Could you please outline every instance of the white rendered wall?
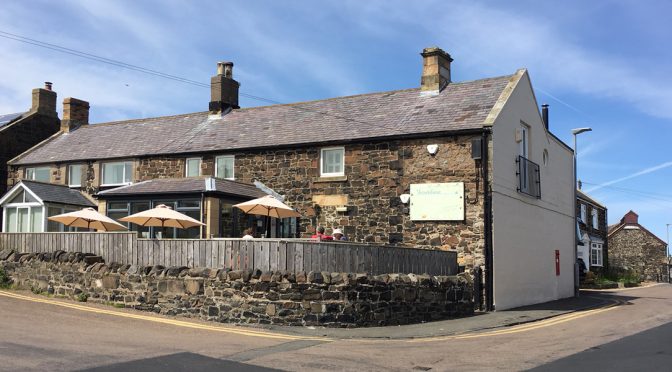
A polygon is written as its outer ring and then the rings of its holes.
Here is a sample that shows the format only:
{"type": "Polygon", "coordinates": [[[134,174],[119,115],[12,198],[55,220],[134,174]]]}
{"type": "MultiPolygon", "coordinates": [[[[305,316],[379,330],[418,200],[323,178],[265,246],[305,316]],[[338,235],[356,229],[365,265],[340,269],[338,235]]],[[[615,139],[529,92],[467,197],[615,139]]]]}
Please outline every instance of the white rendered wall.
{"type": "Polygon", "coordinates": [[[573,214],[574,204],[573,185],[572,152],[545,130],[527,72],[523,70],[518,72],[519,79],[492,126],[493,136],[491,155],[493,169],[492,174],[494,294],[495,308],[497,310],[550,301],[573,296],[574,274],[574,244],[575,226],[573,214]],[[519,154],[519,144],[516,140],[516,129],[520,127],[521,121],[529,126],[529,142],[528,159],[540,165],[541,199],[517,192],[516,158],[519,154]],[[560,250],[560,275],[556,277],[555,250],[560,250]],[[544,150],[548,151],[548,163],[544,166],[543,157],[544,150]]]}

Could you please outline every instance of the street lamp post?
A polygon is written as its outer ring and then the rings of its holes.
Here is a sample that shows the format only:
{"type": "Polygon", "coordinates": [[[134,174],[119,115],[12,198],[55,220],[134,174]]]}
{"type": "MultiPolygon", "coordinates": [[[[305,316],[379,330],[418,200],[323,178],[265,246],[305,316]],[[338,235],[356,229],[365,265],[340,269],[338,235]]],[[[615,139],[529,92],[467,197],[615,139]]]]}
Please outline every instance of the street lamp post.
{"type": "Polygon", "coordinates": [[[670,273],[670,263],[671,265],[670,258],[670,251],[669,228],[672,224],[668,223],[667,225],[666,223],[666,236],[667,234],[666,240],[667,246],[666,251],[668,279],[668,283],[672,283],[672,279],[670,273]]]}
{"type": "Polygon", "coordinates": [[[592,131],[592,128],[586,127],[580,128],[572,129],[573,139],[573,174],[574,178],[573,191],[573,199],[572,203],[574,212],[574,224],[575,228],[574,237],[574,291],[575,297],[579,297],[579,275],[578,252],[578,231],[576,209],[576,204],[577,196],[576,192],[577,188],[577,135],[586,132],[592,131]]]}

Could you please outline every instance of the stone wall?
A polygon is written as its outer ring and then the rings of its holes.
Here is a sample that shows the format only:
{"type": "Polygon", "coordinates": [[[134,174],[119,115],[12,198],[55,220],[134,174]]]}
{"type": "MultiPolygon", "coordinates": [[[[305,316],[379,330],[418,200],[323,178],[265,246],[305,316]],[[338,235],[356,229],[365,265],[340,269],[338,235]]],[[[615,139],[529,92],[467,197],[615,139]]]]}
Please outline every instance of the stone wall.
{"type": "Polygon", "coordinates": [[[472,287],[469,276],[436,277],[408,274],[392,274],[373,276],[350,273],[232,271],[200,268],[150,266],[144,267],[106,263],[98,256],[60,251],[53,253],[25,254],[2,251],[0,255],[0,266],[10,275],[17,286],[68,298],[172,315],[229,323],[271,324],[303,326],[352,327],[409,324],[473,314],[472,287]]]}
{"type": "Polygon", "coordinates": [[[610,267],[633,271],[640,277],[640,280],[657,281],[663,281],[667,274],[665,271],[666,249],[666,244],[647,231],[637,226],[627,226],[609,235],[610,263],[610,267]]]}
{"type": "MultiPolygon", "coordinates": [[[[319,165],[320,146],[296,148],[242,151],[225,154],[202,154],[202,176],[214,176],[215,155],[235,155],[235,180],[250,183],[257,180],[285,196],[288,203],[303,213],[299,230],[304,237],[312,235],[319,224],[327,227],[328,232],[333,228],[342,228],[350,241],[400,245],[424,248],[458,250],[458,263],[469,268],[484,265],[483,204],[483,181],[476,162],[471,157],[471,140],[480,136],[464,135],[414,139],[345,144],[345,177],[320,178],[319,165]],[[399,195],[409,192],[411,183],[465,182],[465,221],[410,221],[409,205],[400,203],[399,195]],[[427,144],[438,144],[438,151],[434,156],[427,152],[427,144]],[[339,206],[347,206],[347,212],[336,211],[339,206]]],[[[134,181],[168,177],[183,177],[185,156],[157,156],[135,160],[134,181]]],[[[90,163],[83,190],[92,194],[98,191],[97,168],[99,163],[90,163]]]]}
{"type": "Polygon", "coordinates": [[[59,131],[60,122],[54,109],[53,115],[45,115],[37,113],[30,113],[20,120],[2,128],[0,135],[0,196],[4,194],[8,188],[13,186],[17,181],[17,174],[16,170],[10,170],[7,166],[7,162],[17,156],[59,131]]]}

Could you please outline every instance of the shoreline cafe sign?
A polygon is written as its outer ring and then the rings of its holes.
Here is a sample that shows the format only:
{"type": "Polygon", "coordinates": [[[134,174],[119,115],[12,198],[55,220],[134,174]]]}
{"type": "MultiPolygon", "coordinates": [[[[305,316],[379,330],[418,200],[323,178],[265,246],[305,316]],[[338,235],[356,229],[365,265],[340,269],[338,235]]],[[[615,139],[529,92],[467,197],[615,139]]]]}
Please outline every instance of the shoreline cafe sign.
{"type": "Polygon", "coordinates": [[[464,185],[462,182],[442,183],[410,184],[410,217],[412,221],[460,221],[464,220],[464,185]]]}

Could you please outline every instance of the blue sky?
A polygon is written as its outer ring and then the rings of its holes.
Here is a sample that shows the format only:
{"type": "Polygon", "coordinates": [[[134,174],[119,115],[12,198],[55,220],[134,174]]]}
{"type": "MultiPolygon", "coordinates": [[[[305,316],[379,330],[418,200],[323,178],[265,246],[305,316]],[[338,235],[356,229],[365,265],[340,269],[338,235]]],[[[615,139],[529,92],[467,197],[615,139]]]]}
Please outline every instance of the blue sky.
{"type": "MultiPolygon", "coordinates": [[[[616,223],[630,208],[640,214],[640,222],[665,241],[665,223],[672,223],[672,126],[672,48],[668,48],[672,33],[669,21],[672,5],[664,1],[574,1],[552,2],[526,1],[198,1],[30,1],[4,0],[0,20],[0,30],[206,83],[214,73],[217,60],[235,61],[234,76],[241,84],[241,92],[284,102],[291,102],[419,86],[421,68],[420,50],[428,46],[438,45],[453,55],[453,80],[460,81],[509,74],[522,67],[528,67],[539,102],[550,103],[550,129],[571,146],[571,128],[589,126],[594,130],[579,137],[579,178],[585,181],[583,189],[609,207],[609,223],[616,223]]],[[[0,113],[21,112],[30,106],[30,90],[52,80],[60,99],[70,96],[90,101],[92,122],[206,111],[210,90],[75,57],[0,37],[0,70],[0,113]]],[[[242,107],[266,104],[242,97],[242,107]]]]}

